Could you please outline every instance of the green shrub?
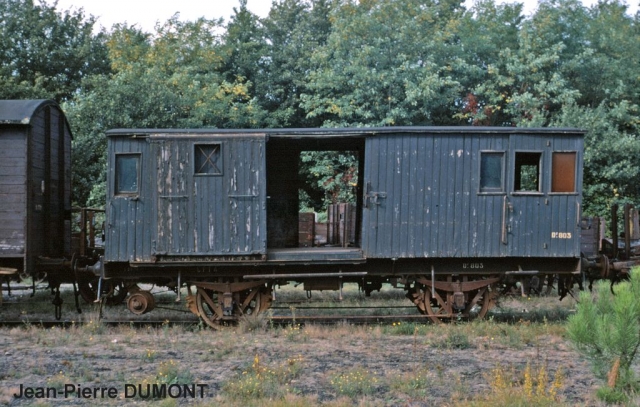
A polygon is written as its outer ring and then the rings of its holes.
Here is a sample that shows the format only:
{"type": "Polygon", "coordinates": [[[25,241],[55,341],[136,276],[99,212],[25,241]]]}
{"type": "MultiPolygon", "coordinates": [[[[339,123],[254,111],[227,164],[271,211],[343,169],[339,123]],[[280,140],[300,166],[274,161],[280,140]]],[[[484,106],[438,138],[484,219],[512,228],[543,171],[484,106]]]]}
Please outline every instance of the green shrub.
{"type": "Polygon", "coordinates": [[[612,389],[619,389],[627,393],[634,390],[635,384],[634,375],[631,367],[640,346],[640,270],[634,269],[630,274],[629,280],[618,284],[613,287],[614,295],[608,283],[604,281],[599,282],[595,287],[594,293],[581,292],[576,314],[570,317],[567,324],[567,332],[570,339],[575,345],[578,351],[585,355],[592,363],[595,372],[598,377],[607,381],[608,387],[612,389]]]}

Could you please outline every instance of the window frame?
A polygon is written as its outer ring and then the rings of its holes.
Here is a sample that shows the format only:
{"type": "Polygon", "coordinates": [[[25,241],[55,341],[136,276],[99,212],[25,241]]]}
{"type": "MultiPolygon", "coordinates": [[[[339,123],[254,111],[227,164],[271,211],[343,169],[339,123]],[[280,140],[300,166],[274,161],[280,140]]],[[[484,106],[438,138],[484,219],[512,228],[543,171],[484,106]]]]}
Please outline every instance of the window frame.
{"type": "Polygon", "coordinates": [[[505,182],[506,180],[506,150],[479,150],[478,177],[478,189],[477,191],[478,195],[502,195],[506,194],[505,182]],[[492,155],[501,155],[501,165],[500,184],[501,184],[499,188],[482,188],[482,158],[483,154],[492,155]]]}
{"type": "Polygon", "coordinates": [[[114,164],[114,171],[113,194],[114,197],[136,197],[140,195],[140,189],[141,171],[142,153],[115,153],[114,164]],[[131,157],[136,158],[136,191],[121,191],[119,185],[119,168],[121,168],[118,163],[118,159],[122,157],[131,157]]]}
{"type": "Polygon", "coordinates": [[[193,160],[193,172],[194,176],[199,177],[224,176],[224,162],[223,149],[224,147],[222,142],[217,142],[197,143],[197,142],[193,144],[193,151],[194,155],[193,160]],[[217,148],[218,153],[217,154],[218,158],[214,163],[209,160],[210,155],[205,159],[210,162],[213,167],[219,171],[217,172],[199,172],[197,167],[199,154],[206,155],[204,151],[200,150],[199,151],[199,147],[212,147],[217,148]],[[220,165],[216,165],[217,162],[220,165]]]}
{"type": "Polygon", "coordinates": [[[544,187],[545,189],[543,173],[544,161],[544,150],[513,150],[513,165],[511,169],[511,173],[513,176],[510,183],[511,195],[544,195],[544,187]],[[538,190],[516,190],[516,182],[517,166],[518,162],[517,158],[518,154],[539,154],[538,166],[537,164],[538,170],[537,180],[538,182],[538,190]]]}

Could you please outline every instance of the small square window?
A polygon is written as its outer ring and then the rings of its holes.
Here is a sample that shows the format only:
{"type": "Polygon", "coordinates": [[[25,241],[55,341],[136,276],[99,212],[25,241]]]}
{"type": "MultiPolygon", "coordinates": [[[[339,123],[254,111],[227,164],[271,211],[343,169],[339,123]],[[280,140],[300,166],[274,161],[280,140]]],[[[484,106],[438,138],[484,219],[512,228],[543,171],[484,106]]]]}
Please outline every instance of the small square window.
{"type": "Polygon", "coordinates": [[[115,164],[115,186],[114,190],[116,195],[133,195],[138,194],[139,188],[139,178],[140,154],[117,154],[115,164]]]}
{"type": "Polygon", "coordinates": [[[504,153],[500,152],[481,152],[480,173],[480,192],[503,192],[503,171],[504,153]]]}
{"type": "Polygon", "coordinates": [[[197,175],[222,175],[221,144],[196,144],[194,147],[194,173],[197,175]]]}
{"type": "Polygon", "coordinates": [[[515,152],[515,159],[514,191],[519,192],[541,192],[540,162],[542,154],[537,152],[515,152]]]}
{"type": "Polygon", "coordinates": [[[576,166],[576,152],[554,152],[552,156],[552,181],[551,192],[560,193],[569,193],[576,192],[576,184],[575,180],[576,166]]]}

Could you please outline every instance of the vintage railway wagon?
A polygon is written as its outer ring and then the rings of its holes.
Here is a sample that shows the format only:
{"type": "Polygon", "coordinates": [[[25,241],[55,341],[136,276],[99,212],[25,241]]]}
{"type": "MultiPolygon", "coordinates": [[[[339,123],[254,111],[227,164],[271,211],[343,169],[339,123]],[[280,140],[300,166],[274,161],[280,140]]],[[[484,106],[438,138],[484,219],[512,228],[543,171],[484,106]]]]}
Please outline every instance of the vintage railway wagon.
{"type": "MultiPolygon", "coordinates": [[[[338,289],[343,282],[358,282],[367,293],[387,282],[406,288],[408,297],[434,321],[477,313],[481,316],[490,308],[501,284],[521,276],[556,274],[568,282],[580,270],[581,192],[584,131],[573,129],[485,128],[475,127],[387,127],[383,128],[233,130],[200,129],[117,129],[108,131],[108,159],[105,256],[100,278],[133,282],[148,282],[177,287],[187,284],[191,291],[192,309],[211,325],[270,307],[273,286],[294,281],[304,283],[305,289],[338,289]],[[299,247],[299,156],[306,151],[333,151],[354,154],[358,159],[354,217],[355,231],[349,246],[299,247]]],[[[150,293],[132,288],[128,303],[131,310],[142,314],[154,306],[150,293]]]]}
{"type": "Polygon", "coordinates": [[[55,102],[47,100],[0,100],[0,267],[5,273],[18,272],[34,276],[47,271],[46,258],[63,258],[71,252],[71,144],[72,134],[64,114],[55,102]]]}

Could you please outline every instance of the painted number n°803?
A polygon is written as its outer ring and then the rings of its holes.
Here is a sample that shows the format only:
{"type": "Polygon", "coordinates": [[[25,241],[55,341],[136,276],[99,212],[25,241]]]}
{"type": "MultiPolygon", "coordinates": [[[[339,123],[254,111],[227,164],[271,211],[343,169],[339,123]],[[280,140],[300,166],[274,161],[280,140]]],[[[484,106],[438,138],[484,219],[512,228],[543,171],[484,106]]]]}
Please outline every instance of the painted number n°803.
{"type": "Polygon", "coordinates": [[[570,232],[551,232],[551,238],[554,239],[571,239],[572,237],[572,233],[570,232]]]}

